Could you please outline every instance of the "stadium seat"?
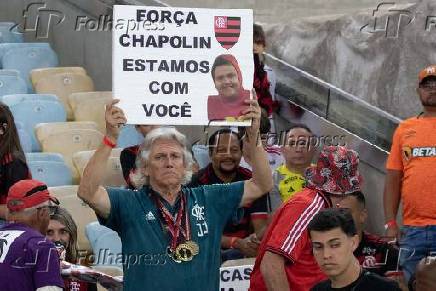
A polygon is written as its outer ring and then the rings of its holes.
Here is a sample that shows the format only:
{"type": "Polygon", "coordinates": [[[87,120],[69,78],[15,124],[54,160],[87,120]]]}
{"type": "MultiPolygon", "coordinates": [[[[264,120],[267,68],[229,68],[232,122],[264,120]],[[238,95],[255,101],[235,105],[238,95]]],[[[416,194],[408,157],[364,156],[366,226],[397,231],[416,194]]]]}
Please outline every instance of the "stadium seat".
{"type": "Polygon", "coordinates": [[[4,96],[4,95],[20,93],[27,93],[28,91],[26,83],[19,75],[18,71],[14,70],[0,70],[0,97],[4,96]]]}
{"type": "Polygon", "coordinates": [[[34,153],[30,152],[28,152],[24,155],[26,156],[26,161],[49,161],[65,163],[65,162],[62,155],[58,153],[38,152],[34,153]]]}
{"type": "Polygon", "coordinates": [[[118,147],[123,148],[135,145],[140,144],[144,141],[144,137],[139,133],[136,130],[134,125],[124,125],[122,129],[119,136],[117,144],[118,147]]]}
{"type": "Polygon", "coordinates": [[[103,133],[105,133],[105,106],[112,98],[112,91],[103,91],[101,92],[87,92],[75,93],[71,94],[68,98],[69,104],[72,109],[75,121],[93,121],[97,123],[99,130],[103,133]]]}
{"type": "Polygon", "coordinates": [[[63,131],[51,132],[43,127],[53,128],[51,123],[39,124],[36,127],[36,134],[37,138],[40,142],[41,146],[43,152],[54,152],[62,154],[66,163],[70,168],[72,172],[74,184],[79,183],[80,179],[79,173],[73,164],[72,159],[73,154],[80,151],[95,150],[100,145],[103,138],[103,134],[94,129],[73,128],[76,122],[69,122],[73,125],[65,125],[71,127],[63,131]],[[40,132],[44,132],[42,131],[49,132],[41,137],[40,132]]]}
{"type": "Polygon", "coordinates": [[[207,145],[194,144],[191,148],[194,159],[196,160],[198,164],[200,169],[204,168],[205,167],[210,163],[210,159],[209,154],[208,147],[207,145]]]}
{"type": "Polygon", "coordinates": [[[23,34],[19,32],[17,28],[15,23],[11,22],[0,22],[0,43],[22,43],[24,39],[23,38],[23,34]]]}
{"type": "Polygon", "coordinates": [[[26,94],[17,94],[13,95],[9,95],[3,96],[2,101],[7,105],[8,105],[16,121],[21,122],[31,135],[32,141],[32,152],[40,151],[40,145],[36,138],[34,130],[35,125],[39,123],[54,122],[66,122],[66,113],[64,108],[56,96],[52,95],[26,94]]]}
{"type": "MultiPolygon", "coordinates": [[[[86,76],[87,74],[86,70],[82,67],[54,67],[50,68],[45,68],[35,69],[30,72],[31,81],[34,88],[38,82],[38,81],[50,76],[61,73],[72,73],[84,75],[86,76]]],[[[0,56],[1,54],[1,43],[0,45],[0,56]]]]}
{"type": "Polygon", "coordinates": [[[16,127],[18,132],[19,137],[21,146],[23,150],[25,153],[33,151],[32,150],[32,138],[30,134],[23,126],[20,122],[15,122],[16,127]]]}
{"type": "Polygon", "coordinates": [[[121,240],[118,234],[114,231],[104,226],[100,225],[98,221],[87,224],[85,229],[85,233],[91,245],[94,254],[96,258],[92,265],[97,266],[122,266],[121,262],[117,262],[116,258],[118,254],[122,254],[122,245],[121,240]]]}
{"type": "Polygon", "coordinates": [[[8,51],[3,55],[2,60],[2,64],[4,69],[14,69],[19,71],[22,78],[26,81],[29,92],[34,92],[30,81],[30,71],[37,68],[54,67],[58,65],[58,58],[55,52],[51,48],[43,47],[20,47],[8,51]]]}
{"type": "Polygon", "coordinates": [[[97,218],[94,211],[80,199],[77,196],[78,186],[60,186],[58,187],[49,187],[49,192],[54,196],[58,198],[60,202],[60,206],[66,209],[72,216],[77,225],[78,229],[78,249],[88,251],[86,252],[91,253],[91,246],[85,234],[85,227],[90,223],[97,220],[97,218]]]}
{"type": "Polygon", "coordinates": [[[75,73],[58,73],[46,78],[44,78],[38,81],[35,86],[35,92],[40,93],[45,93],[54,94],[58,96],[64,105],[67,113],[67,120],[73,120],[73,113],[71,108],[68,102],[68,96],[73,93],[80,92],[85,92],[94,91],[94,84],[92,80],[89,76],[75,73]]]}
{"type": "Polygon", "coordinates": [[[5,103],[15,104],[20,102],[32,100],[54,101],[55,101],[59,102],[59,98],[56,96],[52,94],[8,94],[0,98],[1,101],[5,103]]]}
{"type": "Polygon", "coordinates": [[[44,139],[48,136],[54,134],[54,135],[58,133],[58,132],[62,132],[67,131],[73,129],[90,129],[97,130],[97,124],[94,122],[57,122],[53,123],[42,123],[36,126],[35,127],[35,133],[38,140],[40,141],[44,139]]]}
{"type": "MultiPolygon", "coordinates": [[[[104,186],[111,186],[118,187],[126,185],[125,181],[123,177],[122,170],[120,162],[120,155],[123,148],[116,148],[111,151],[111,155],[108,161],[104,178],[103,183],[104,186]]],[[[74,153],[72,158],[75,166],[81,177],[82,177],[83,171],[95,151],[79,151],[81,152],[74,153]]]]}
{"type": "Polygon", "coordinates": [[[27,160],[27,164],[32,174],[32,178],[46,183],[50,187],[55,186],[72,185],[72,174],[70,168],[63,162],[56,161],[38,160],[27,160]]]}
{"type": "Polygon", "coordinates": [[[2,68],[2,63],[1,61],[2,57],[7,51],[12,50],[19,47],[39,47],[50,48],[50,44],[45,42],[35,42],[31,43],[0,43],[0,68],[2,68]]]}

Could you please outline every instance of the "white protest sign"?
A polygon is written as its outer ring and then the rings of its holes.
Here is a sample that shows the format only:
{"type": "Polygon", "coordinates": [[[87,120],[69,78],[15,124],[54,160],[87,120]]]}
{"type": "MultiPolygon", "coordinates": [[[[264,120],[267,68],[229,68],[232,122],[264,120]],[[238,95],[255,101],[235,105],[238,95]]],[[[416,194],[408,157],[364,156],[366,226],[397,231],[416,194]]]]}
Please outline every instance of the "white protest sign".
{"type": "Polygon", "coordinates": [[[247,291],[249,287],[250,281],[250,276],[253,269],[253,265],[241,265],[243,266],[224,267],[220,268],[220,291],[247,291]]]}
{"type": "Polygon", "coordinates": [[[252,46],[253,32],[253,12],[248,9],[209,9],[154,7],[123,5],[114,5],[113,21],[113,95],[121,101],[119,105],[124,111],[129,124],[207,125],[212,121],[223,121],[227,125],[249,125],[249,122],[240,122],[241,111],[248,107],[243,100],[250,98],[254,75],[252,46]]]}

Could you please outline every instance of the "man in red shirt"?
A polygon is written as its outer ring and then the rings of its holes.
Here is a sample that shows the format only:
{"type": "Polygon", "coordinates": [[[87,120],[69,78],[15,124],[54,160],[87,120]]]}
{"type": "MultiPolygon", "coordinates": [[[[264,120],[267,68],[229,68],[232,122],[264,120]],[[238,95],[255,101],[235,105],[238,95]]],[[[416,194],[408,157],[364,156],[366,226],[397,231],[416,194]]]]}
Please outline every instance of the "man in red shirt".
{"type": "Polygon", "coordinates": [[[359,161],[357,152],[338,146],[331,146],[323,148],[316,166],[308,168],[305,173],[307,184],[305,188],[296,194],[276,212],[260,246],[250,281],[250,291],[270,290],[279,291],[283,290],[302,291],[307,291],[317,283],[327,278],[320,269],[312,254],[312,249],[307,229],[308,224],[321,209],[337,206],[341,200],[349,194],[359,190],[362,180],[357,168],[359,161]]]}
{"type": "Polygon", "coordinates": [[[232,55],[228,54],[224,54],[218,56],[215,60],[211,70],[211,72],[215,87],[219,95],[212,95],[208,97],[207,105],[208,117],[209,121],[222,120],[233,120],[240,118],[243,110],[247,108],[245,101],[250,99],[250,91],[243,88],[243,83],[242,74],[237,59],[232,55]]]}

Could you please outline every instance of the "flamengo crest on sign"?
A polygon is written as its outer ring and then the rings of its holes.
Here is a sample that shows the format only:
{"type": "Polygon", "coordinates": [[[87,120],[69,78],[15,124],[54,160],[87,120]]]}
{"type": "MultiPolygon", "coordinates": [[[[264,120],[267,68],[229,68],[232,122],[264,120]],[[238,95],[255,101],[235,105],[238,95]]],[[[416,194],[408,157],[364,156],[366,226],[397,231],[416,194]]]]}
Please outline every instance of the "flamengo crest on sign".
{"type": "Polygon", "coordinates": [[[241,25],[241,18],[239,17],[215,16],[214,20],[214,24],[215,36],[217,40],[223,48],[228,49],[232,48],[238,41],[240,35],[241,25]]]}

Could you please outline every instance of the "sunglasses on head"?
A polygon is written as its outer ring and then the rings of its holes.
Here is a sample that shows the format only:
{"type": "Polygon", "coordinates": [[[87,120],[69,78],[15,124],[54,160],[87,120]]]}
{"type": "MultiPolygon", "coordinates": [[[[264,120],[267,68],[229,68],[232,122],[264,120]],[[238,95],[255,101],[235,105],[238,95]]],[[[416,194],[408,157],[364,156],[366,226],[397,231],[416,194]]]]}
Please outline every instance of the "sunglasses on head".
{"type": "Polygon", "coordinates": [[[43,206],[36,208],[37,210],[44,209],[48,209],[49,215],[51,216],[53,215],[57,212],[58,206],[54,205],[46,205],[48,206],[43,206]]]}

